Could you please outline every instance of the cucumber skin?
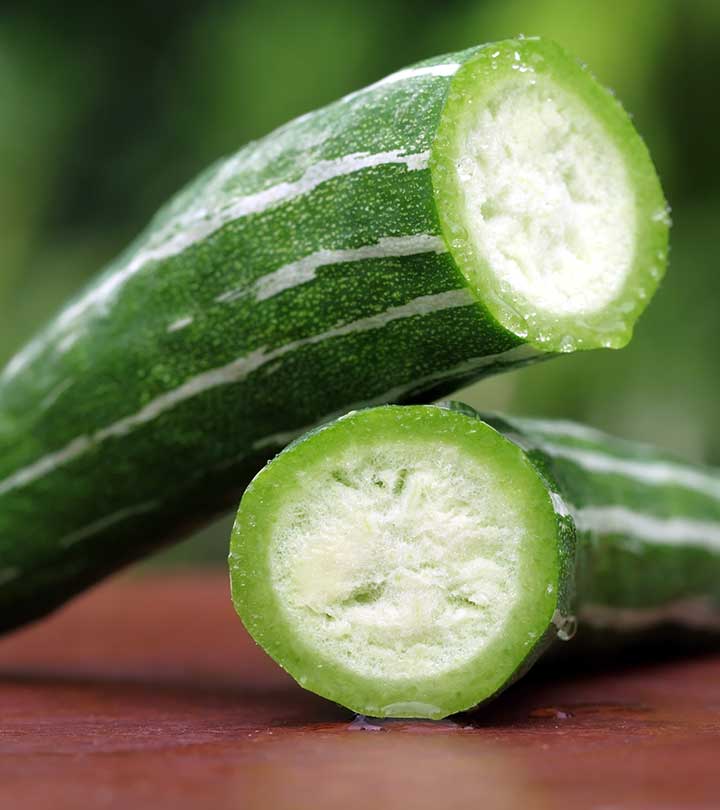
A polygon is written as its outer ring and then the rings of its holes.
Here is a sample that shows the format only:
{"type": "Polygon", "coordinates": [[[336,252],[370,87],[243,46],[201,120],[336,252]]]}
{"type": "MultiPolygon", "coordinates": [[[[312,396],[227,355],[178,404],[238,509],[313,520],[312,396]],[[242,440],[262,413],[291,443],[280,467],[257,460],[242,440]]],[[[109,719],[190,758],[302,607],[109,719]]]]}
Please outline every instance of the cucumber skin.
{"type": "MultiPolygon", "coordinates": [[[[321,250],[350,250],[416,234],[443,242],[430,169],[424,168],[452,81],[449,75],[425,75],[367,91],[296,120],[207,171],[158,214],[147,230],[88,290],[7,367],[0,380],[0,631],[42,616],[99,578],[175,539],[237,502],[245,485],[268,457],[308,427],[357,406],[390,401],[427,401],[481,376],[548,356],[501,327],[472,294],[450,253],[431,251],[322,267],[314,281],[257,302],[252,294],[221,304],[215,299],[233,290],[248,290],[267,273],[321,250]],[[358,159],[389,152],[393,161],[334,177],[302,194],[241,218],[229,208],[239,195],[260,195],[268,188],[294,182],[343,157],[358,159]],[[198,231],[202,237],[173,255],[162,256],[163,246],[198,231]],[[203,210],[226,213],[223,227],[205,234],[203,210]],[[139,255],[151,256],[142,272],[127,274],[139,255]],[[172,405],[171,398],[197,384],[201,390],[172,405]],[[346,334],[314,339],[350,323],[346,334]],[[384,326],[374,318],[389,311],[391,318],[384,326]]],[[[567,59],[556,46],[517,39],[419,63],[421,69],[466,62],[489,46],[508,57],[546,51],[552,60],[567,59]]]]}
{"type": "MultiPolygon", "coordinates": [[[[61,317],[24,352],[25,362],[11,361],[0,380],[0,482],[84,436],[91,447],[76,458],[23,485],[0,494],[0,630],[7,630],[47,613],[86,586],[237,503],[246,483],[263,463],[293,435],[357,403],[436,395],[481,374],[465,361],[513,350],[522,341],[497,325],[468,295],[468,304],[304,346],[257,369],[244,382],[214,387],[126,433],[95,442],[92,437],[197,375],[265,347],[269,350],[405,305],[416,299],[467,287],[449,254],[429,252],[323,268],[316,281],[258,303],[252,297],[222,304],[214,300],[227,291],[250,286],[258,277],[320,249],[351,249],[409,233],[441,237],[429,171],[396,162],[337,177],[296,198],[225,225],[174,256],[149,263],[148,271],[134,274],[106,300],[88,308],[66,327],[61,317]],[[168,326],[191,315],[192,324],[168,333],[168,326]],[[67,546],[63,540],[87,529],[92,534],[67,546]],[[276,433],[283,434],[263,447],[255,444],[276,433]]],[[[206,171],[154,218],[147,231],[85,292],[86,299],[114,278],[184,210],[220,208],[238,194],[251,194],[299,176],[320,161],[358,153],[420,154],[430,150],[451,79],[441,75],[395,83],[350,102],[338,102],[289,124],[206,171]],[[212,189],[224,171],[227,191],[212,189]]],[[[425,66],[464,61],[479,51],[474,50],[421,63],[425,66]]],[[[481,370],[485,373],[503,368],[501,360],[481,370]]]]}
{"type": "Polygon", "coordinates": [[[584,634],[597,630],[610,634],[629,633],[638,639],[670,624],[676,630],[717,633],[720,629],[720,470],[687,464],[654,447],[621,439],[571,423],[539,422],[476,412],[477,416],[523,447],[529,459],[548,474],[566,504],[577,533],[574,581],[567,587],[574,593],[573,611],[584,634]],[[616,471],[594,469],[609,462],[639,464],[639,477],[616,471]],[[680,472],[666,482],[652,481],[652,471],[669,468],[680,472]],[[679,479],[685,474],[703,478],[704,488],[679,479]],[[668,607],[691,604],[690,619],[683,610],[668,613],[668,607]],[[703,603],[702,615],[693,615],[692,604],[703,603]],[[650,521],[645,534],[636,532],[638,520],[643,525],[650,521]],[[683,535],[683,525],[694,531],[692,539],[683,535]],[[561,435],[567,424],[576,436],[561,435]],[[633,617],[632,625],[627,624],[628,613],[633,617]],[[592,522],[587,520],[588,513],[594,513],[592,522]],[[612,514],[619,509],[620,519],[612,514]]]}

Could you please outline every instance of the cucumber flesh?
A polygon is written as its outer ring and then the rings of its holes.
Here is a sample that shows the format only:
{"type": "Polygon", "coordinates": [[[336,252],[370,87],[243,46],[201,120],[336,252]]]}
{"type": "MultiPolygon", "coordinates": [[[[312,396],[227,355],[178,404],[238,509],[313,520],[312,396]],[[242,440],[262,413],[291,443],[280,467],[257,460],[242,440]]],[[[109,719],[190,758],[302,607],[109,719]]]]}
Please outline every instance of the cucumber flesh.
{"type": "Polygon", "coordinates": [[[444,409],[414,406],[381,408],[353,413],[290,447],[257,476],[245,494],[234,530],[230,560],[235,604],[252,635],[303,685],[364,715],[437,718],[471,707],[497,692],[523,665],[551,627],[558,605],[563,536],[546,483],[517,447],[484,423],[444,409]]]}

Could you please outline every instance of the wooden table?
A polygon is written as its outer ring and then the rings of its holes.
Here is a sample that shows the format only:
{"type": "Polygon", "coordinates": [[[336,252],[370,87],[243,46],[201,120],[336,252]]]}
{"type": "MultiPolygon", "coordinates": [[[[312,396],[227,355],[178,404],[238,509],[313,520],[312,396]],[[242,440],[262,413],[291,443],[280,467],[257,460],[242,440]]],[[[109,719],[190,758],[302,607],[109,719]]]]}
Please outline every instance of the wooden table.
{"type": "Polygon", "coordinates": [[[482,712],[440,723],[388,722],[377,727],[355,720],[350,713],[299,689],[246,636],[229,603],[225,576],[205,574],[116,579],[77,600],[51,619],[0,641],[0,806],[5,810],[112,808],[365,808],[552,808],[616,810],[623,808],[720,808],[720,659],[719,655],[561,679],[559,675],[531,676],[482,712]]]}

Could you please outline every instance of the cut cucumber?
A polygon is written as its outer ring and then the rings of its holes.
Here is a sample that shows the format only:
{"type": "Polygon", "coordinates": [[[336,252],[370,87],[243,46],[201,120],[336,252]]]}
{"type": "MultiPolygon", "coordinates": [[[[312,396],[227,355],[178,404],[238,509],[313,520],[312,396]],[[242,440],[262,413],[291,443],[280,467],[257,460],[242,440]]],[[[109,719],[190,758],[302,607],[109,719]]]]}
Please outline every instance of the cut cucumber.
{"type": "Polygon", "coordinates": [[[564,351],[625,344],[664,267],[667,237],[666,205],[648,153],[619,103],[583,66],[552,43],[520,38],[447,55],[407,68],[316,112],[303,116],[209,169],[162,210],[135,243],[37,338],[13,359],[0,377],[0,607],[0,630],[41,615],[111,570],[184,533],[232,503],[265,459],[303,431],[355,406],[433,398],[475,378],[564,351]]]}
{"type": "Polygon", "coordinates": [[[303,686],[363,714],[380,717],[442,717],[486,701],[522,674],[555,638],[570,639],[578,626],[638,631],[669,622],[697,628],[720,629],[720,474],[672,461],[651,449],[617,440],[578,425],[489,417],[497,430],[467,406],[451,404],[447,409],[433,406],[387,406],[352,413],[294,443],[258,474],[244,495],[233,530],[230,559],[232,591],[236,609],[255,640],[303,686]]]}
{"type": "Polygon", "coordinates": [[[576,64],[570,70],[567,57],[561,50],[518,50],[509,45],[493,47],[466,64],[452,83],[431,162],[440,218],[454,258],[494,318],[508,330],[549,351],[624,346],[630,338],[633,324],[665,269],[667,212],[656,179],[645,167],[645,148],[610,94],[594,82],[587,82],[587,72],[576,64]]]}
{"type": "Polygon", "coordinates": [[[501,689],[541,645],[564,598],[565,562],[571,556],[572,534],[555,513],[547,484],[519,448],[486,425],[463,414],[431,406],[391,406],[352,413],[289,447],[259,474],[244,495],[233,533],[230,561],[234,602],[251,635],[304,686],[366,715],[437,718],[472,706],[501,689]]]}

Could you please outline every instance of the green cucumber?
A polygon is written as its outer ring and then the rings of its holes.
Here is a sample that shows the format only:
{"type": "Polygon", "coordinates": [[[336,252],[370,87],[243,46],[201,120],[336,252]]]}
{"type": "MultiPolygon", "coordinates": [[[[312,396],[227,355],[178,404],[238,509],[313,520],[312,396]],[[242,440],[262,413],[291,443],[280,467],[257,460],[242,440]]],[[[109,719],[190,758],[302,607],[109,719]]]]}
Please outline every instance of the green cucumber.
{"type": "Polygon", "coordinates": [[[560,352],[624,344],[664,270],[668,231],[667,208],[648,153],[618,101],[581,65],[552,43],[520,38],[432,59],[388,77],[321,110],[303,116],[210,168],[161,210],[144,233],[94,283],[4,368],[0,384],[0,630],[41,615],[88,584],[231,505],[266,458],[303,430],[353,406],[432,398],[472,379],[560,352]]]}
{"type": "Polygon", "coordinates": [[[229,562],[234,606],[254,639],[303,686],[363,714],[378,717],[442,717],[483,703],[515,680],[558,639],[567,641],[580,628],[638,632],[665,624],[720,631],[720,472],[683,464],[645,446],[616,439],[576,424],[481,416],[470,407],[452,403],[448,406],[386,406],[354,412],[310,433],[284,450],[258,474],[243,496],[233,530],[229,562]]]}

